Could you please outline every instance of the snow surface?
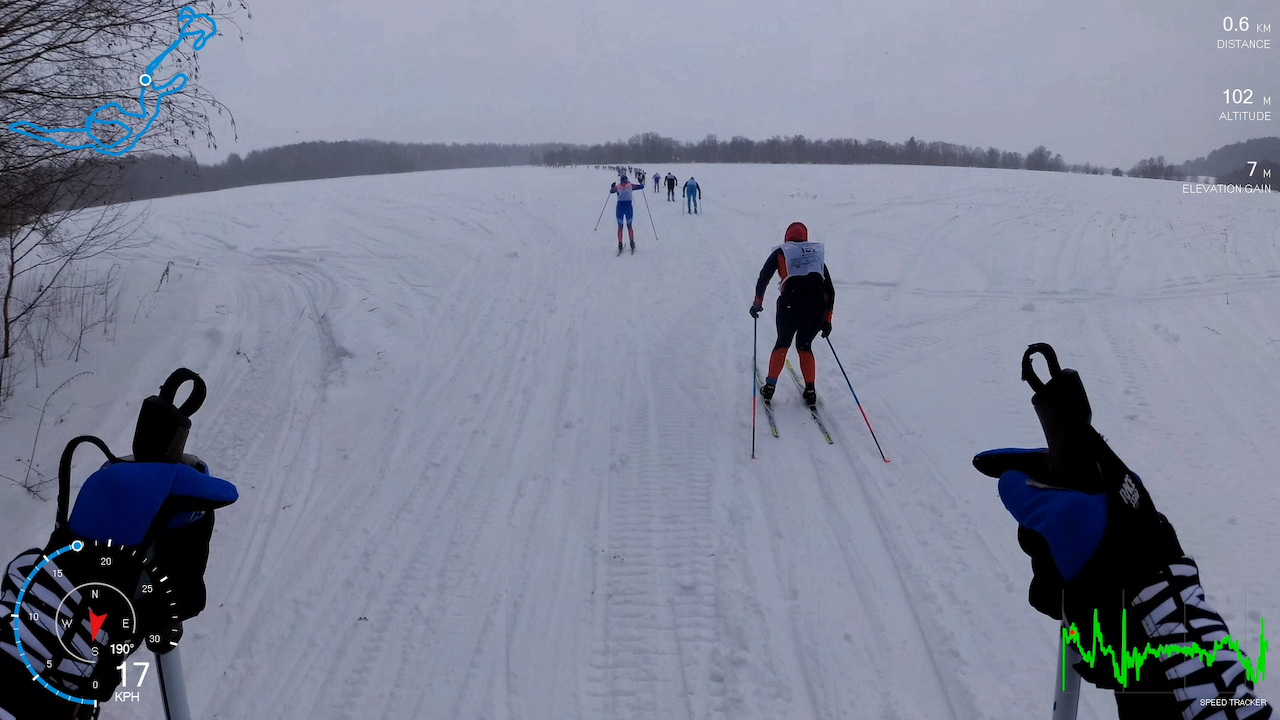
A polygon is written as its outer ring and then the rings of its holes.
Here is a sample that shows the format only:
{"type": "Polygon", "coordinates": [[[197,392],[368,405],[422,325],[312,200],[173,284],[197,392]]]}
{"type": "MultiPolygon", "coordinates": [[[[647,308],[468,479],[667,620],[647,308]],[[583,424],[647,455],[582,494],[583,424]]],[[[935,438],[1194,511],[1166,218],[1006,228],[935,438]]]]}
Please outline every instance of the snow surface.
{"type": "MultiPolygon", "coordinates": [[[[1175,182],[951,167],[702,166],[646,168],[700,179],[705,212],[694,217],[649,191],[637,203],[638,254],[616,257],[611,203],[596,232],[591,231],[612,176],[593,168],[455,170],[254,187],[155,201],[144,231],[154,244],[119,260],[128,272],[118,326],[93,338],[80,362],[57,363],[32,376],[0,420],[0,475],[22,477],[42,404],[58,382],[89,369],[50,402],[35,453],[36,470],[50,477],[67,439],[93,432],[127,453],[138,405],[178,365],[200,371],[211,391],[187,446],[240,488],[241,502],[219,514],[209,571],[209,610],[188,624],[183,648],[194,716],[209,718],[590,718],[1047,718],[1056,664],[1057,626],[1025,604],[1030,568],[991,481],[969,465],[981,449],[1043,443],[1018,364],[1027,344],[1047,340],[1086,381],[1097,426],[1138,473],[1201,567],[1209,599],[1256,657],[1259,617],[1280,617],[1280,545],[1272,528],[1280,502],[1280,253],[1276,196],[1184,196],[1175,182]],[[818,387],[836,445],[824,443],[785,377],[775,400],[781,439],[758,432],[758,461],[749,460],[752,327],[747,311],[759,266],[794,219],[824,243],[837,292],[833,340],[891,464],[883,464],[825,342],[817,345],[818,387]]],[[[0,484],[0,558],[46,542],[55,506],[0,484]]],[[[109,704],[104,720],[160,716],[153,685],[138,704],[109,704]]],[[[1115,718],[1109,693],[1087,689],[1080,718],[1115,718]]],[[[772,287],[758,340],[762,364],[772,342],[772,287]]],[[[79,479],[100,462],[87,447],[76,463],[79,479]]],[[[1260,693],[1280,701],[1275,678],[1260,693]]]]}

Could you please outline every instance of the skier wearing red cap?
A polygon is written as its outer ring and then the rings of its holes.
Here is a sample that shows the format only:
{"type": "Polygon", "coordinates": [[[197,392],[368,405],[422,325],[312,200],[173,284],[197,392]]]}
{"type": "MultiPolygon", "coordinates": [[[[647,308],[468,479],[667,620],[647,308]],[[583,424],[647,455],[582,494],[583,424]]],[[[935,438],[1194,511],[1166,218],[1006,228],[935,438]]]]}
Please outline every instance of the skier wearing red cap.
{"type": "Polygon", "coordinates": [[[786,230],[783,244],[773,250],[760,273],[750,314],[755,319],[763,309],[762,302],[765,289],[776,271],[780,278],[780,294],[777,301],[776,320],[778,338],[770,358],[766,383],[760,391],[765,402],[771,402],[777,379],[784,366],[788,350],[794,338],[805,386],[802,397],[809,406],[816,404],[815,362],[811,347],[812,341],[820,331],[824,339],[831,333],[834,301],[834,287],[824,261],[824,248],[822,244],[808,242],[806,225],[794,221],[786,230]]]}

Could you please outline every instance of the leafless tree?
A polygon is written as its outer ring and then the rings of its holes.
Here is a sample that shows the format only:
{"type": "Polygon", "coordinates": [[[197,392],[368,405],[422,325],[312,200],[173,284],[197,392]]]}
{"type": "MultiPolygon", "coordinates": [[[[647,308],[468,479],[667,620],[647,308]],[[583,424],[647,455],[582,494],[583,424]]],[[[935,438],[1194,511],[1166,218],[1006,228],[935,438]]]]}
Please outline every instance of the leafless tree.
{"type": "MultiPolygon", "coordinates": [[[[35,350],[25,363],[38,363],[52,331],[82,339],[85,328],[99,321],[83,304],[90,295],[108,296],[116,274],[110,271],[98,277],[78,267],[82,262],[132,245],[142,216],[127,217],[122,209],[76,210],[98,204],[111,193],[102,164],[92,150],[71,150],[28,136],[56,137],[73,146],[93,141],[110,152],[118,141],[127,141],[134,151],[190,152],[188,143],[201,136],[209,147],[216,147],[210,112],[226,113],[234,133],[234,118],[223,104],[199,86],[200,68],[193,41],[178,43],[146,81],[153,90],[148,105],[140,77],[150,61],[161,56],[179,37],[183,7],[208,15],[219,26],[215,42],[231,33],[244,40],[235,16],[242,12],[252,17],[244,0],[225,0],[221,10],[214,1],[183,3],[172,0],[0,0],[0,116],[7,124],[0,129],[0,273],[0,402],[5,398],[23,361],[15,356],[20,340],[27,339],[35,350]],[[188,78],[181,91],[163,97],[162,110],[155,89],[164,86],[180,72],[188,78]],[[81,325],[68,333],[57,324],[62,317],[81,325]],[[81,133],[46,132],[78,128],[81,133]],[[147,119],[129,116],[135,110],[147,119]],[[37,317],[43,326],[33,331],[37,317]]],[[[212,30],[207,19],[195,18],[205,29],[212,30]]]]}

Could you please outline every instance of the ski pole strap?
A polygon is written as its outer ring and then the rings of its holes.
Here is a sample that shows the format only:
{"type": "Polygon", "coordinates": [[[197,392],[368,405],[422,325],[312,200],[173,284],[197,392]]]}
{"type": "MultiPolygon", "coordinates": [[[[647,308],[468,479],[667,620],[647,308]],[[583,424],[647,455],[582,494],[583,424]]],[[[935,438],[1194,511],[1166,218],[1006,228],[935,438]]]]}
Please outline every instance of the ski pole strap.
{"type": "Polygon", "coordinates": [[[1036,394],[1044,388],[1045,384],[1036,374],[1032,365],[1031,359],[1034,354],[1040,353],[1049,365],[1051,380],[1061,374],[1062,371],[1054,349],[1048,343],[1036,343],[1029,346],[1022,359],[1022,380],[1028,383],[1036,394]]]}
{"type": "Polygon", "coordinates": [[[193,371],[186,368],[179,368],[170,375],[161,388],[160,397],[164,400],[172,404],[178,390],[185,382],[189,381],[193,383],[191,394],[178,410],[179,413],[188,418],[196,412],[202,405],[207,395],[207,388],[200,376],[193,371]]]}
{"type": "Polygon", "coordinates": [[[70,490],[70,468],[75,450],[81,444],[88,442],[98,447],[112,464],[119,463],[120,459],[113,455],[106,444],[97,437],[89,436],[81,436],[70,441],[64,450],[59,463],[59,485],[55,530],[62,530],[67,527],[70,490]]]}

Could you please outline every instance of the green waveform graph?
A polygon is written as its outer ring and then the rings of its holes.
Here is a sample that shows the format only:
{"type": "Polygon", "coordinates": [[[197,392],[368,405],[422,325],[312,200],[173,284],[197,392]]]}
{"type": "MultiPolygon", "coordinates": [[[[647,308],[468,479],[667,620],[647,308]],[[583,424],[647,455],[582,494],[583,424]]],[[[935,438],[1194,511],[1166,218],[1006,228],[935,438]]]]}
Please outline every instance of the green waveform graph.
{"type": "Polygon", "coordinates": [[[1255,662],[1239,650],[1239,642],[1229,636],[1214,641],[1211,648],[1205,648],[1193,643],[1188,645],[1176,644],[1164,644],[1154,647],[1149,643],[1143,648],[1130,650],[1127,646],[1127,609],[1122,609],[1120,653],[1118,657],[1113,647],[1105,644],[1098,618],[1098,612],[1096,608],[1093,615],[1093,631],[1090,650],[1085,650],[1082,645],[1082,636],[1074,623],[1062,630],[1062,647],[1063,689],[1066,690],[1066,652],[1069,644],[1073,644],[1083,660],[1092,668],[1101,655],[1110,658],[1115,679],[1124,687],[1128,687],[1129,673],[1132,669],[1134,680],[1140,680],[1141,667],[1149,656],[1163,659],[1179,654],[1189,658],[1197,657],[1207,666],[1211,666],[1220,650],[1226,649],[1234,653],[1244,668],[1247,680],[1255,684],[1265,679],[1266,656],[1268,645],[1264,632],[1266,618],[1260,618],[1259,650],[1255,662]]]}

